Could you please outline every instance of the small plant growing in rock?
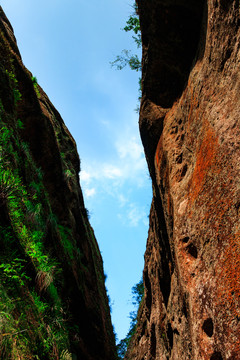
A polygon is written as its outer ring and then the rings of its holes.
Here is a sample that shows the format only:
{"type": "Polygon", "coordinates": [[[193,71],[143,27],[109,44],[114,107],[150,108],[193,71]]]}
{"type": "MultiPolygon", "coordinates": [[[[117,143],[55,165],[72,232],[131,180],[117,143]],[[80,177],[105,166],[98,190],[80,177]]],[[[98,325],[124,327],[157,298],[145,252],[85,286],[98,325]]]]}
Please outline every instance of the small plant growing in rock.
{"type": "Polygon", "coordinates": [[[40,98],[40,91],[39,91],[37,78],[34,76],[30,79],[32,79],[32,84],[33,82],[34,89],[38,98],[40,98]]]}
{"type": "Polygon", "coordinates": [[[10,83],[11,88],[12,88],[14,99],[14,105],[16,105],[19,100],[20,102],[22,96],[18,88],[18,80],[16,78],[15,74],[11,71],[6,70],[6,74],[8,75],[10,83]]]}
{"type": "Polygon", "coordinates": [[[62,351],[60,358],[60,360],[72,360],[72,355],[67,351],[69,350],[66,350],[62,351]]]}

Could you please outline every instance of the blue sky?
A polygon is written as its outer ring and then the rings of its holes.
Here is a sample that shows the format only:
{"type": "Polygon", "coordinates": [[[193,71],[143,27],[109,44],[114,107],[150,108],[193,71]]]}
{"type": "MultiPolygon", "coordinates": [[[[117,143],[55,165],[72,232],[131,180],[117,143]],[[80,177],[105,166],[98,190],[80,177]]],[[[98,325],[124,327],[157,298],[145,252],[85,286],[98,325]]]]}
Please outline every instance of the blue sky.
{"type": "Polygon", "coordinates": [[[104,262],[104,270],[108,277],[106,283],[112,304],[112,320],[119,340],[125,336],[129,327],[129,312],[133,310],[131,303],[131,289],[141,278],[144,261],[143,257],[145,249],[148,229],[148,217],[151,200],[151,186],[138,128],[138,114],[133,110],[137,107],[138,89],[138,74],[128,69],[120,71],[114,70],[109,64],[124,49],[135,49],[135,45],[130,35],[121,30],[132,11],[133,0],[94,0],[90,1],[74,0],[42,0],[38,2],[30,0],[2,0],[1,4],[14,29],[24,64],[34,75],[60,113],[76,141],[81,160],[80,182],[84,193],[85,204],[91,215],[90,220],[100,247],[104,262]]]}

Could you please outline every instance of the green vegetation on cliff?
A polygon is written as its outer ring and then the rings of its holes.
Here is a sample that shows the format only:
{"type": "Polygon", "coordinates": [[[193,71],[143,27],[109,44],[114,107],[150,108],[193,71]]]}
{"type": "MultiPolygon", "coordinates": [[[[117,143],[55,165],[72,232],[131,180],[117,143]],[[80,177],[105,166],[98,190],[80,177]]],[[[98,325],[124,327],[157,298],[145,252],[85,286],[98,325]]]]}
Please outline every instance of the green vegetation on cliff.
{"type": "MultiPolygon", "coordinates": [[[[116,68],[117,70],[121,70],[127,66],[129,66],[131,70],[137,71],[137,72],[142,70],[141,61],[138,55],[136,54],[132,54],[132,50],[123,49],[121,53],[121,55],[117,55],[115,60],[111,62],[110,61],[111,66],[116,68]]],[[[133,6],[132,6],[134,10],[133,14],[130,15],[123,30],[126,32],[131,32],[133,33],[132,37],[138,49],[140,48],[142,44],[141,37],[141,32],[139,19],[137,5],[135,1],[133,6]]],[[[139,97],[138,99],[140,102],[141,98],[141,77],[139,77],[139,97]]],[[[140,107],[137,107],[136,111],[138,111],[140,107]]]]}
{"type": "MultiPolygon", "coordinates": [[[[50,251],[46,250],[45,244],[47,240],[48,224],[53,215],[47,193],[42,180],[43,175],[40,169],[36,167],[27,143],[21,140],[20,133],[24,126],[22,122],[16,118],[16,109],[13,108],[11,116],[7,114],[1,100],[0,105],[0,203],[1,221],[0,232],[1,236],[0,275],[0,330],[1,334],[0,343],[0,349],[1,359],[20,358],[28,359],[41,353],[44,358],[50,354],[53,358],[67,352],[69,348],[68,330],[66,324],[66,312],[58,293],[58,283],[62,269],[61,265],[50,251]]],[[[22,97],[13,71],[6,70],[14,104],[15,108],[22,97]]],[[[60,237],[60,242],[66,242],[65,230],[56,222],[56,236],[60,237]]]]}
{"type": "Polygon", "coordinates": [[[23,360],[69,360],[79,358],[86,360],[96,358],[110,360],[115,358],[116,352],[108,302],[104,281],[102,258],[93,232],[89,223],[79,184],[78,174],[80,169],[75,143],[58,113],[38,84],[36,78],[31,75],[22,64],[13,35],[9,38],[10,24],[6,31],[5,25],[8,21],[0,7],[0,108],[0,335],[0,360],[23,360]]]}
{"type": "MultiPolygon", "coordinates": [[[[131,70],[137,71],[141,71],[141,62],[137,54],[132,54],[131,50],[129,50],[123,49],[121,55],[117,56],[115,60],[111,63],[112,66],[117,68],[117,70],[121,70],[128,65],[129,66],[131,70]]],[[[135,34],[131,36],[139,49],[141,46],[141,33],[139,19],[137,12],[137,6],[135,2],[133,6],[134,10],[134,14],[130,15],[123,30],[126,32],[132,32],[135,34]]]]}
{"type": "Polygon", "coordinates": [[[131,321],[129,330],[125,338],[121,340],[117,346],[118,356],[118,360],[123,360],[131,340],[136,331],[137,324],[138,318],[138,312],[140,308],[140,306],[144,296],[144,288],[143,279],[141,279],[132,289],[132,303],[136,308],[136,310],[130,313],[130,317],[131,321]]]}

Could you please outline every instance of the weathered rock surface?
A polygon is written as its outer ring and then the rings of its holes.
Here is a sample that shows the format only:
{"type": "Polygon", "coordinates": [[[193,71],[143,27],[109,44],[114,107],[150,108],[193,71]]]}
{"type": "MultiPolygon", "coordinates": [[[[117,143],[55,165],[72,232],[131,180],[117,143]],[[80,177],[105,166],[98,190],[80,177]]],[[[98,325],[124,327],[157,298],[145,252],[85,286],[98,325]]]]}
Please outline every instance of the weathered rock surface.
{"type": "Polygon", "coordinates": [[[32,359],[46,359],[113,360],[115,356],[115,346],[108,302],[104,281],[102,258],[92,229],[89,223],[79,183],[80,164],[75,143],[59,114],[43,91],[23,65],[11,25],[0,7],[0,251],[0,356],[1,360],[32,359]]]}
{"type": "Polygon", "coordinates": [[[153,198],[150,216],[150,226],[145,259],[144,277],[145,295],[139,311],[137,330],[126,355],[126,360],[180,359],[203,360],[240,359],[240,158],[240,9],[238,0],[217,0],[199,1],[177,0],[138,0],[143,46],[143,95],[140,112],[140,130],[153,184],[153,198]]]}

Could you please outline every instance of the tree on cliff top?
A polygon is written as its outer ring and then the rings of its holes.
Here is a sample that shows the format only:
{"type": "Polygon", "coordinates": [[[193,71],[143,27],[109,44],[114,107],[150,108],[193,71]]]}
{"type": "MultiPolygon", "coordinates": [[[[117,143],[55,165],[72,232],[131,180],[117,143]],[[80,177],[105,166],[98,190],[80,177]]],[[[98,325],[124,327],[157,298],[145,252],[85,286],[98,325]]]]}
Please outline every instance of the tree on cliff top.
{"type": "MultiPolygon", "coordinates": [[[[140,71],[141,69],[141,62],[137,54],[132,54],[131,50],[129,50],[123,49],[120,56],[119,54],[111,64],[112,66],[117,68],[117,70],[121,70],[128,65],[129,66],[131,70],[140,71]]],[[[134,35],[131,36],[139,49],[141,46],[141,35],[139,19],[137,12],[137,7],[136,3],[134,3],[133,8],[134,8],[134,12],[133,14],[129,16],[128,20],[126,22],[126,26],[122,29],[126,32],[128,32],[133,31],[134,35]]]]}
{"type": "MultiPolygon", "coordinates": [[[[141,62],[137,54],[132,54],[131,50],[124,49],[123,51],[122,49],[121,55],[117,55],[115,61],[111,62],[110,63],[112,67],[116,67],[117,70],[121,70],[127,66],[129,66],[131,70],[137,71],[137,72],[142,70],[141,63],[141,62]]],[[[133,14],[129,16],[128,20],[126,22],[126,26],[122,29],[126,32],[128,32],[133,31],[134,35],[132,35],[132,37],[138,49],[140,48],[142,43],[141,38],[140,22],[139,21],[138,10],[136,2],[135,1],[133,6],[132,6],[134,10],[133,14]]],[[[139,94],[140,94],[138,99],[140,103],[141,97],[141,76],[139,79],[139,94]]],[[[137,112],[139,111],[139,107],[138,105],[136,110],[137,112]]]]}

